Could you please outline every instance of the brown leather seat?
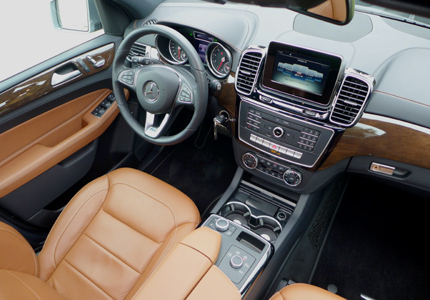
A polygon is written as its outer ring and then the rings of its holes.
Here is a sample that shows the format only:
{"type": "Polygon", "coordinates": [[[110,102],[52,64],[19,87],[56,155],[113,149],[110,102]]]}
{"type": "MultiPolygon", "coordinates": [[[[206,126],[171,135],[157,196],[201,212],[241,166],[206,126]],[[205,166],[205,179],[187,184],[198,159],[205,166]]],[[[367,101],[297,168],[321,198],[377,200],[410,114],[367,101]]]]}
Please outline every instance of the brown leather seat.
{"type": "Polygon", "coordinates": [[[285,287],[270,298],[270,300],[345,300],[345,299],[335,294],[321,288],[307,284],[298,283],[290,285],[285,287]]]}
{"type": "Polygon", "coordinates": [[[18,232],[4,223],[0,223],[0,299],[79,299],[132,299],[181,240],[195,229],[200,220],[199,212],[193,202],[185,195],[171,186],[145,173],[131,169],[120,169],[99,178],[85,186],[70,202],[53,227],[40,254],[36,256],[30,246],[18,232]]]}

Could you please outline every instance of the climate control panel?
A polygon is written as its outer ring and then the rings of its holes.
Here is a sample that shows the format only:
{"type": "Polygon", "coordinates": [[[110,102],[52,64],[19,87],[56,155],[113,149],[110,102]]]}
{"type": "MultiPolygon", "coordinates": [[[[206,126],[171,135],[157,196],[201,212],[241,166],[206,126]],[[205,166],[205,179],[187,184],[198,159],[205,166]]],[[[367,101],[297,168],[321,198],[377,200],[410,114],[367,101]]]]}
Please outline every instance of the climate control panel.
{"type": "Polygon", "coordinates": [[[244,165],[247,169],[254,170],[254,169],[273,177],[277,179],[282,181],[289,186],[298,186],[302,181],[302,176],[301,172],[296,169],[279,164],[279,163],[261,156],[252,152],[245,152],[242,157],[242,161],[244,165]]]}

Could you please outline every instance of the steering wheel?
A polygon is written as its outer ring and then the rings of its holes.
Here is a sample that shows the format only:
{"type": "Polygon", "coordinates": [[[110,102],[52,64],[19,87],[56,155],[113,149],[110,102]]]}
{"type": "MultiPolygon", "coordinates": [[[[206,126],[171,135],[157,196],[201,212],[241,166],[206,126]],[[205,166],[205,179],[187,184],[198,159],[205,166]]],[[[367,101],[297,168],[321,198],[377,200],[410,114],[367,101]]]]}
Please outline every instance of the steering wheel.
{"type": "Polygon", "coordinates": [[[148,25],[130,33],[119,46],[113,61],[112,81],[117,103],[121,113],[125,120],[140,137],[154,144],[161,145],[172,145],[181,142],[192,135],[201,123],[206,112],[208,96],[208,86],[206,74],[202,61],[190,42],[178,32],[166,26],[160,25],[148,25]],[[190,66],[189,72],[182,67],[159,64],[140,65],[130,68],[123,65],[134,42],[147,34],[157,34],[162,35],[180,45],[187,55],[190,66]],[[163,135],[172,122],[174,116],[184,105],[194,109],[193,115],[187,126],[177,134],[170,136],[163,135]],[[137,95],[138,102],[146,112],[146,118],[144,126],[135,119],[129,110],[124,92],[124,88],[131,90],[137,95]]]}

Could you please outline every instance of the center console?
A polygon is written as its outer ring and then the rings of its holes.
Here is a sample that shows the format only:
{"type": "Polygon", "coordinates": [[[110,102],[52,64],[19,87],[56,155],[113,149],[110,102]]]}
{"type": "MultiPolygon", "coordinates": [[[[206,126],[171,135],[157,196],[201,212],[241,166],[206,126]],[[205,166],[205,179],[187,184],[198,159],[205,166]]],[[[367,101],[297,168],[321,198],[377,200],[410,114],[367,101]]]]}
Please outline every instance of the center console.
{"type": "Polygon", "coordinates": [[[268,48],[251,47],[244,51],[237,71],[235,85],[237,93],[236,110],[237,114],[235,152],[237,163],[248,172],[272,183],[298,191],[302,191],[309,186],[314,173],[322,163],[337,137],[356,123],[362,113],[373,86],[373,78],[366,74],[352,69],[345,69],[343,59],[340,55],[284,43],[273,41],[268,48]]]}

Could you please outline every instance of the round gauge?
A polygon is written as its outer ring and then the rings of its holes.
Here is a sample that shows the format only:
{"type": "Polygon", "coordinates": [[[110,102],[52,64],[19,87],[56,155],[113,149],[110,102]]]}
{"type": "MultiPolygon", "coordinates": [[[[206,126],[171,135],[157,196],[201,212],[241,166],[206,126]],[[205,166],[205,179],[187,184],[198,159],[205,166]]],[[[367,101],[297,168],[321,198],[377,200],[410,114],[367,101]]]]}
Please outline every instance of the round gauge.
{"type": "Polygon", "coordinates": [[[216,77],[222,78],[228,76],[230,73],[232,64],[232,60],[230,52],[224,47],[218,43],[211,43],[208,47],[207,53],[208,55],[209,68],[216,77]]]}
{"type": "Polygon", "coordinates": [[[183,62],[184,64],[187,60],[187,57],[185,52],[180,45],[175,42],[171,40],[169,42],[169,51],[174,61],[175,61],[182,64],[183,62]]]}

